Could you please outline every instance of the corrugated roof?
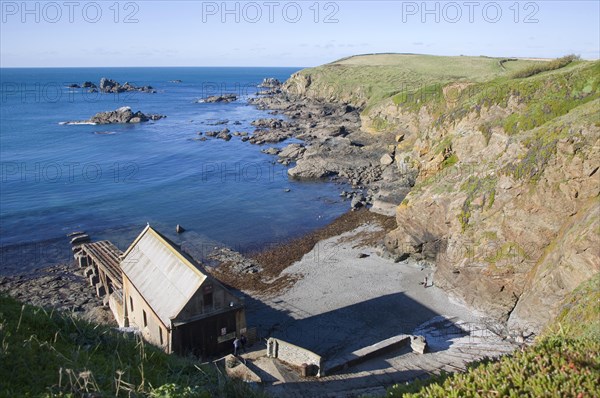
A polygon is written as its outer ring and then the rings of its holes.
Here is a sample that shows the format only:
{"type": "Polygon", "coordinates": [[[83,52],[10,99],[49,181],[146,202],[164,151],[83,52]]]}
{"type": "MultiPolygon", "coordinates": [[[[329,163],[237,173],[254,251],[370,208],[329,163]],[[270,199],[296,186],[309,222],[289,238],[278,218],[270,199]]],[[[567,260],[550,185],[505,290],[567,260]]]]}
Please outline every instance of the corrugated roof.
{"type": "Polygon", "coordinates": [[[170,321],[176,317],[198,289],[207,277],[190,261],[167,239],[148,225],[136,239],[124,254],[121,266],[124,273],[165,325],[170,325],[170,321]]]}

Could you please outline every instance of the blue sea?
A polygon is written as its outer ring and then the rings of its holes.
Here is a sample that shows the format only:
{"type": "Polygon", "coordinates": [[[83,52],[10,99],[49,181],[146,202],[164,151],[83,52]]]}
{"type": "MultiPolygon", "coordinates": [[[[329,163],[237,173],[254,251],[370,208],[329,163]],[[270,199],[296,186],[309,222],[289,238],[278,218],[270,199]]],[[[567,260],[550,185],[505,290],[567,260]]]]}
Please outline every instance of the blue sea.
{"type": "MultiPolygon", "coordinates": [[[[197,142],[198,132],[228,128],[233,132],[253,132],[252,120],[273,116],[248,104],[246,100],[256,94],[258,84],[266,77],[275,77],[282,81],[301,68],[34,68],[30,69],[0,69],[1,96],[0,133],[0,245],[4,254],[0,274],[17,272],[20,258],[33,247],[44,247],[51,242],[60,249],[40,254],[39,248],[36,259],[23,262],[23,268],[34,268],[54,260],[63,260],[69,248],[66,233],[84,229],[95,239],[110,239],[123,249],[148,223],[170,234],[179,223],[188,231],[181,236],[202,236],[241,251],[249,251],[288,240],[327,224],[349,208],[338,196],[341,186],[332,182],[300,182],[287,179],[287,167],[275,162],[276,157],[259,152],[267,146],[253,145],[234,136],[230,142],[214,138],[197,142]],[[97,112],[117,109],[128,105],[132,110],[167,115],[166,119],[134,125],[64,125],[60,122],[88,119],[97,112]],[[87,89],[69,89],[68,84],[90,81],[97,85],[102,77],[138,85],[151,85],[157,93],[130,92],[115,94],[89,93],[87,89]],[[196,103],[199,98],[230,92],[240,95],[233,103],[196,103]],[[227,124],[211,125],[226,120],[227,124]]],[[[291,140],[277,145],[285,147],[291,140]]]]}

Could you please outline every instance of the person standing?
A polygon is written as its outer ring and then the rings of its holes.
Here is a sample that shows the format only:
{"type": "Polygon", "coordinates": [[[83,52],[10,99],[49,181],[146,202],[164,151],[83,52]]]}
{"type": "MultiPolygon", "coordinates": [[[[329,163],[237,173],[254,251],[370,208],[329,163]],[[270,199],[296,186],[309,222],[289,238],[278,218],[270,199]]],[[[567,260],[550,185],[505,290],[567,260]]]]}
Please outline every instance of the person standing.
{"type": "Polygon", "coordinates": [[[246,353],[246,347],[247,339],[244,333],[243,335],[242,333],[240,341],[241,343],[241,347],[244,353],[246,353]]]}
{"type": "Polygon", "coordinates": [[[239,339],[236,337],[233,342],[234,350],[234,356],[237,356],[240,348],[241,343],[240,339],[239,339]]]}

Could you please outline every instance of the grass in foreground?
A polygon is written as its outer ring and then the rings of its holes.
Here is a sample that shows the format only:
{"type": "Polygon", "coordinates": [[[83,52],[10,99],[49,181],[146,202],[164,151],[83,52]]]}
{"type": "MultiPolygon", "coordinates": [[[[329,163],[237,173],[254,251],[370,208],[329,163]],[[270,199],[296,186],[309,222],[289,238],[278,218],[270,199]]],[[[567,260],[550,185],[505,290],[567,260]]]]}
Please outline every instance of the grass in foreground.
{"type": "Polygon", "coordinates": [[[459,374],[445,374],[423,381],[418,381],[405,385],[396,385],[388,390],[387,397],[393,398],[406,397],[414,398],[479,397],[574,397],[579,398],[600,396],[600,274],[581,285],[565,302],[562,312],[544,334],[540,336],[534,345],[495,361],[485,360],[471,365],[467,372],[459,374]]]}
{"type": "Polygon", "coordinates": [[[105,326],[100,326],[75,319],[67,314],[47,311],[41,308],[25,305],[11,298],[0,296],[0,397],[115,397],[188,397],[256,397],[261,396],[246,385],[226,378],[214,367],[200,367],[191,359],[166,354],[155,347],[145,343],[141,338],[121,333],[105,326]]]}

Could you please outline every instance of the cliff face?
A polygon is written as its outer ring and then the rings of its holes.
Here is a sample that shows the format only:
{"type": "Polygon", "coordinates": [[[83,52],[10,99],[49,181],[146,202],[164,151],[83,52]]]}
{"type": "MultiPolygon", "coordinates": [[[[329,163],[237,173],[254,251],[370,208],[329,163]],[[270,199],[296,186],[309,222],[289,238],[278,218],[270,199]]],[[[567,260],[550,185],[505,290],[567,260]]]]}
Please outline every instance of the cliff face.
{"type": "Polygon", "coordinates": [[[483,81],[462,80],[399,93],[373,104],[360,96],[360,90],[344,90],[319,82],[320,75],[304,71],[292,77],[286,84],[287,92],[325,101],[343,101],[366,107],[362,114],[362,128],[383,140],[394,142],[393,164],[399,176],[418,175],[415,185],[396,211],[398,228],[387,236],[385,244],[388,250],[401,257],[412,256],[430,260],[436,264],[435,283],[469,304],[512,326],[538,330],[555,315],[564,297],[578,285],[600,271],[600,171],[600,63],[580,62],[565,68],[522,79],[504,77],[483,81]]]}

